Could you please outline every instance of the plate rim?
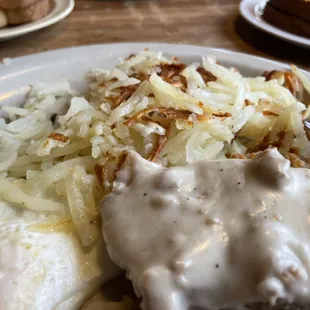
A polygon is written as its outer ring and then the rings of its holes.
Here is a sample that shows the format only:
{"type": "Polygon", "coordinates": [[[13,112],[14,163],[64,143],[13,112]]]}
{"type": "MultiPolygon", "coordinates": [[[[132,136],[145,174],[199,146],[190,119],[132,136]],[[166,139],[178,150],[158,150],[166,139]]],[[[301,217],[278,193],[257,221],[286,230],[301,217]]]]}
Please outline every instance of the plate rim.
{"type": "MultiPolygon", "coordinates": [[[[149,41],[141,42],[126,42],[108,43],[83,45],[49,50],[11,58],[9,56],[10,65],[6,65],[0,61],[0,69],[11,69],[16,66],[22,65],[25,70],[25,65],[30,68],[32,60],[37,63],[36,68],[40,64],[52,58],[59,59],[59,56],[64,57],[75,51],[81,51],[91,49],[91,50],[101,48],[110,48],[112,49],[117,48],[134,46],[132,47],[143,49],[149,47],[152,49],[159,50],[163,48],[169,49],[175,47],[182,47],[191,50],[197,50],[197,52],[202,49],[206,50],[206,53],[213,51],[225,55],[229,55],[241,56],[250,59],[267,62],[286,68],[290,68],[290,63],[276,60],[262,56],[260,56],[244,52],[237,51],[211,46],[189,44],[177,43],[155,42],[149,41]],[[38,62],[38,57],[40,61],[38,62]]],[[[300,69],[308,75],[310,74],[310,70],[301,68],[300,69]]]]}
{"type": "MultiPolygon", "coordinates": [[[[5,64],[0,62],[0,105],[5,104],[19,106],[23,103],[31,85],[38,83],[56,83],[59,79],[69,81],[77,91],[85,89],[85,74],[93,69],[100,68],[107,69],[107,65],[110,61],[117,62],[117,59],[126,57],[130,53],[137,52],[147,48],[159,51],[171,56],[176,56],[186,59],[191,62],[195,59],[210,55],[233,67],[238,67],[240,64],[242,70],[249,70],[249,72],[257,72],[257,74],[262,74],[264,70],[288,70],[290,67],[288,63],[281,62],[263,57],[215,47],[169,43],[143,42],[126,42],[122,43],[98,44],[59,49],[13,58],[5,64]],[[43,76],[43,80],[37,75],[43,76]],[[68,68],[73,68],[71,69],[68,74],[68,68]]],[[[310,79],[310,71],[302,70],[305,75],[310,79]]]]}
{"type": "Polygon", "coordinates": [[[255,6],[263,0],[241,0],[239,7],[239,11],[242,17],[248,22],[257,28],[265,32],[284,40],[299,45],[310,48],[310,39],[294,34],[284,30],[272,25],[257,17],[255,13],[255,6]]]}
{"type": "Polygon", "coordinates": [[[73,10],[75,6],[75,0],[64,0],[66,1],[64,4],[63,0],[53,0],[56,4],[64,6],[55,16],[49,17],[48,16],[53,14],[56,7],[46,16],[40,20],[22,25],[16,26],[19,28],[15,28],[9,29],[3,28],[4,32],[0,30],[0,40],[6,40],[13,39],[20,36],[39,30],[50,26],[54,24],[67,17],[73,10]],[[45,18],[45,20],[41,20],[45,18]]]}

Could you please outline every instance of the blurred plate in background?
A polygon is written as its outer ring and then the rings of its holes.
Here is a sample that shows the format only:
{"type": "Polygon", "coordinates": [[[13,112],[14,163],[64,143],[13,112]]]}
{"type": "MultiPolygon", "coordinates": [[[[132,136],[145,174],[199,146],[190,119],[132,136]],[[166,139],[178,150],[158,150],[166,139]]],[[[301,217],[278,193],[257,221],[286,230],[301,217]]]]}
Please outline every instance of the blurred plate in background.
{"type": "Polygon", "coordinates": [[[291,33],[276,27],[272,25],[265,21],[262,17],[263,10],[267,0],[242,0],[240,4],[240,12],[243,17],[250,23],[256,27],[268,33],[287,41],[309,48],[310,48],[310,39],[291,33]]]}
{"type": "Polygon", "coordinates": [[[74,7],[74,0],[54,0],[54,6],[52,11],[48,15],[41,19],[37,21],[17,26],[7,27],[0,30],[0,41],[10,40],[15,38],[37,30],[47,27],[56,23],[68,16],[72,11],[74,7]]]}

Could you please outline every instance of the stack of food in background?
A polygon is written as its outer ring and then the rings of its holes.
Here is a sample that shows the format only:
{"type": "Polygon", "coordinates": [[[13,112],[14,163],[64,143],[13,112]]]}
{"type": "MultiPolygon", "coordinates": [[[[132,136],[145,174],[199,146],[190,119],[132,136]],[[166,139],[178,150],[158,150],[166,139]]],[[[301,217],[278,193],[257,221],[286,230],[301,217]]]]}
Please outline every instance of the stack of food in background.
{"type": "Polygon", "coordinates": [[[310,37],[310,0],[271,0],[267,2],[266,7],[264,11],[264,19],[270,23],[274,25],[283,29],[301,36],[310,37]]]}
{"type": "Polygon", "coordinates": [[[53,4],[52,0],[0,0],[0,28],[6,27],[10,25],[18,25],[23,24],[37,20],[42,18],[47,15],[50,11],[53,4]]]}

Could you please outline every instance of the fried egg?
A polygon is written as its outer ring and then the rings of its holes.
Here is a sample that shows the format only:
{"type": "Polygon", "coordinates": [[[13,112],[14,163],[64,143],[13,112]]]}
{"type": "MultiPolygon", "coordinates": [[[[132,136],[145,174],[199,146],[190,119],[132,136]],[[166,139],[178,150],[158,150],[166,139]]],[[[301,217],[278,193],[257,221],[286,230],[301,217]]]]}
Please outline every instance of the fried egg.
{"type": "Polygon", "coordinates": [[[119,274],[119,270],[110,260],[103,241],[100,237],[96,242],[91,248],[83,248],[74,230],[65,230],[46,232],[35,229],[39,223],[46,222],[46,215],[19,209],[4,202],[0,202],[0,310],[76,310],[85,303],[89,297],[96,293],[102,284],[119,274]]]}

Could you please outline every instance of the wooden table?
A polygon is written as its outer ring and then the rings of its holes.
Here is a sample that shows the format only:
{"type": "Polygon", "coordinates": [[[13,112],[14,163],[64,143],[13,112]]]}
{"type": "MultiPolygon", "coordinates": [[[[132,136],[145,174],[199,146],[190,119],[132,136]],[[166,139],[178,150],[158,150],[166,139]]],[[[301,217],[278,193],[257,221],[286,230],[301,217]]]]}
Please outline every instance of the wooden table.
{"type": "Polygon", "coordinates": [[[296,63],[310,70],[310,51],[290,44],[255,29],[241,18],[238,11],[239,0],[133,0],[129,1],[113,0],[76,0],[76,7],[70,16],[57,24],[47,28],[14,40],[0,43],[0,58],[14,57],[54,49],[80,45],[129,41],[170,42],[193,44],[224,48],[253,54],[284,61],[296,63]]]}

